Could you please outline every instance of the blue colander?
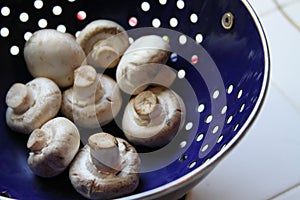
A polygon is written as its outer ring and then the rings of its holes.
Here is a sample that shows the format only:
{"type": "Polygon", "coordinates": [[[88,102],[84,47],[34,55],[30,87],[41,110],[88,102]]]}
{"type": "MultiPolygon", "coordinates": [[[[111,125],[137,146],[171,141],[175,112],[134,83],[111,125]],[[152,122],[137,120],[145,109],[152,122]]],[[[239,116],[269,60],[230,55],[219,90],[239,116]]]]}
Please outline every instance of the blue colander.
{"type": "MultiPolygon", "coordinates": [[[[23,56],[23,48],[25,43],[36,30],[47,28],[51,28],[76,35],[90,22],[97,19],[109,19],[115,21],[124,27],[128,32],[131,42],[141,36],[151,34],[159,35],[169,42],[171,46],[170,57],[167,64],[175,70],[177,74],[176,82],[171,86],[184,100],[188,112],[182,129],[168,145],[158,150],[139,149],[142,161],[140,184],[135,193],[120,199],[179,199],[201,180],[229,153],[245,134],[258,114],[265,97],[269,81],[270,61],[267,41],[262,27],[258,18],[250,4],[245,0],[108,0],[37,0],[33,1],[17,0],[0,0],[0,44],[1,66],[0,81],[1,85],[0,146],[0,195],[17,199],[84,199],[73,188],[69,180],[67,171],[57,177],[45,179],[37,177],[32,173],[27,164],[27,159],[29,151],[26,147],[28,136],[13,132],[7,126],[5,120],[5,95],[12,84],[16,82],[28,83],[32,78],[27,70],[23,56]]],[[[115,133],[120,137],[124,137],[120,128],[118,116],[115,121],[102,128],[108,132],[115,133]]],[[[113,69],[106,72],[113,76],[113,69]]]]}

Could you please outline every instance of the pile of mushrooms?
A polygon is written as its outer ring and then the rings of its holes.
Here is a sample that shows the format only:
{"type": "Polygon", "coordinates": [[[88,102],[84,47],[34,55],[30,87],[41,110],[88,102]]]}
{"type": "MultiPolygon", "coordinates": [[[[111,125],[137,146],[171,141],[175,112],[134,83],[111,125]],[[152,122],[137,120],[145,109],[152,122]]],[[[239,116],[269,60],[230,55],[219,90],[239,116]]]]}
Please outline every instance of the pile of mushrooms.
{"type": "Polygon", "coordinates": [[[95,20],[87,25],[76,38],[69,34],[50,29],[36,31],[26,43],[24,49],[24,56],[27,67],[34,79],[26,84],[16,83],[8,91],[6,98],[7,109],[6,116],[7,125],[14,131],[24,133],[29,135],[27,146],[30,151],[28,159],[28,165],[32,172],[41,177],[51,177],[56,176],[69,168],[69,179],[77,192],[90,199],[109,199],[127,195],[135,191],[139,184],[140,158],[134,147],[125,140],[103,132],[99,133],[90,133],[87,144],[80,149],[80,127],[91,129],[110,123],[119,113],[123,104],[121,91],[132,96],[130,101],[125,107],[122,120],[122,129],[125,137],[131,144],[153,148],[159,148],[169,143],[179,131],[185,118],[185,106],[179,95],[169,88],[176,78],[176,73],[166,63],[169,57],[170,46],[162,37],[155,35],[149,35],[138,38],[131,45],[126,31],[118,24],[109,20],[95,20]],[[100,68],[104,69],[116,67],[115,80],[104,73],[97,72],[100,68]],[[64,117],[58,116],[59,111],[64,117]]]}

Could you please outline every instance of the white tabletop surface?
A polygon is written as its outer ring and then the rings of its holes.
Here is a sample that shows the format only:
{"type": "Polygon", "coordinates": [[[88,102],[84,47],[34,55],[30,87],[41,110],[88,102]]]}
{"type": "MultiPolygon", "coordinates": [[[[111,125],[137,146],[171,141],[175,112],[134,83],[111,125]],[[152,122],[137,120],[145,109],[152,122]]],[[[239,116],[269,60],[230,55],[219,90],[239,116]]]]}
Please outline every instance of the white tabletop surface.
{"type": "Polygon", "coordinates": [[[226,157],[222,161],[206,178],[193,189],[189,195],[191,200],[232,200],[239,199],[248,200],[265,199],[288,200],[296,200],[300,199],[300,134],[299,130],[300,122],[300,64],[299,60],[300,54],[300,0],[249,0],[249,1],[259,16],[265,30],[270,47],[271,59],[271,81],[270,86],[264,106],[258,118],[250,130],[234,150],[226,157]]]}

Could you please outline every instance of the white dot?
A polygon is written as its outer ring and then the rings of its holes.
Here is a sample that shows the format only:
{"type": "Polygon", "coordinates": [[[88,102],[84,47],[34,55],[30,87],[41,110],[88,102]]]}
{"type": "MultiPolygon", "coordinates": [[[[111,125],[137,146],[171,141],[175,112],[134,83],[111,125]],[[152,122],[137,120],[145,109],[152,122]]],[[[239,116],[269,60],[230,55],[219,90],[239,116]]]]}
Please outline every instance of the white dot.
{"type": "Polygon", "coordinates": [[[17,46],[12,46],[10,49],[10,53],[13,55],[18,55],[19,53],[19,47],[17,46]]]}
{"type": "Polygon", "coordinates": [[[84,11],[79,11],[77,14],[77,19],[81,21],[85,20],[87,16],[86,12],[84,11]]]}
{"type": "Polygon", "coordinates": [[[242,104],[241,109],[240,107],[240,112],[243,112],[245,108],[245,104],[242,104]]]}
{"type": "Polygon", "coordinates": [[[65,33],[66,31],[66,27],[63,25],[58,25],[57,27],[57,31],[65,33]]]}
{"type": "Polygon", "coordinates": [[[186,141],[182,141],[180,144],[180,148],[182,148],[186,147],[187,143],[186,141]]]}
{"type": "Polygon", "coordinates": [[[235,125],[233,130],[235,131],[239,128],[239,124],[237,124],[235,125]]]}
{"type": "Polygon", "coordinates": [[[2,7],[1,12],[2,15],[4,16],[8,16],[10,13],[10,8],[5,6],[6,7],[2,7]]]}
{"type": "Polygon", "coordinates": [[[224,106],[221,111],[221,114],[225,114],[227,111],[228,107],[226,106],[224,106]]]}
{"type": "Polygon", "coordinates": [[[170,40],[169,36],[165,35],[161,38],[165,41],[167,42],[171,41],[170,40]]]}
{"type": "Polygon", "coordinates": [[[24,13],[21,13],[19,17],[20,21],[25,22],[27,22],[29,19],[29,15],[27,13],[23,12],[24,13]]]}
{"type": "Polygon", "coordinates": [[[179,35],[179,42],[182,46],[183,45],[187,43],[187,37],[185,35],[181,35],[180,37],[179,35]]]}
{"type": "Polygon", "coordinates": [[[227,93],[230,94],[233,92],[234,86],[233,85],[229,85],[227,89],[227,93]]]}
{"type": "Polygon", "coordinates": [[[62,8],[59,6],[54,6],[52,11],[54,15],[60,15],[62,12],[62,8]]]}
{"type": "Polygon", "coordinates": [[[222,135],[218,138],[217,143],[219,143],[223,140],[224,136],[222,135]]]}
{"type": "Polygon", "coordinates": [[[217,99],[218,98],[220,94],[219,90],[215,90],[212,97],[214,98],[212,99],[217,99]]]}
{"type": "Polygon", "coordinates": [[[198,142],[199,142],[204,138],[204,134],[199,134],[196,140],[198,142]]]}
{"type": "Polygon", "coordinates": [[[150,4],[147,2],[143,2],[141,5],[142,10],[146,12],[150,10],[150,4]]]}
{"type": "Polygon", "coordinates": [[[134,41],[135,40],[131,37],[129,37],[129,42],[131,45],[134,41]]]}
{"type": "Polygon", "coordinates": [[[206,145],[202,147],[201,151],[204,152],[208,149],[209,145],[207,143],[206,145]]]}
{"type": "Polygon", "coordinates": [[[178,24],[178,20],[175,18],[171,18],[169,22],[171,27],[176,27],[178,24]]]}
{"type": "Polygon", "coordinates": [[[197,162],[195,162],[197,161],[193,162],[187,167],[190,169],[194,168],[196,166],[197,162]]]}
{"type": "Polygon", "coordinates": [[[24,35],[24,39],[27,41],[31,38],[32,34],[31,32],[26,32],[24,35]]]}
{"type": "Polygon", "coordinates": [[[213,117],[214,116],[210,115],[206,118],[206,123],[208,123],[208,124],[212,122],[213,118],[213,117]]]}
{"type": "Polygon", "coordinates": [[[9,34],[9,29],[5,27],[3,27],[2,29],[1,27],[0,34],[2,37],[7,37],[9,34]]]}
{"type": "Polygon", "coordinates": [[[181,79],[185,78],[186,73],[185,70],[182,69],[178,71],[178,75],[177,73],[179,79],[181,79]]]}
{"type": "Polygon", "coordinates": [[[182,0],[178,0],[176,5],[177,5],[178,10],[179,9],[183,9],[185,6],[185,2],[182,0]]]}
{"type": "Polygon", "coordinates": [[[191,63],[193,64],[197,64],[199,60],[199,59],[197,55],[193,55],[191,59],[191,63]]]}
{"type": "Polygon", "coordinates": [[[190,15],[190,20],[192,23],[196,23],[198,21],[198,17],[197,14],[193,13],[190,15]]]}
{"type": "Polygon", "coordinates": [[[229,116],[227,120],[227,124],[230,124],[232,122],[233,118],[233,116],[229,116]]]}
{"type": "Polygon", "coordinates": [[[39,0],[36,0],[34,3],[34,7],[37,9],[41,9],[43,6],[43,1],[39,0]]]}
{"type": "Polygon", "coordinates": [[[200,104],[198,107],[198,112],[201,113],[204,111],[205,107],[205,105],[204,104],[200,104]]]}
{"type": "Polygon", "coordinates": [[[240,90],[237,97],[239,100],[241,98],[243,94],[243,90],[240,90]]]}
{"type": "Polygon", "coordinates": [[[193,123],[192,122],[188,122],[185,127],[186,130],[191,130],[193,127],[193,123]]]}
{"type": "Polygon", "coordinates": [[[75,2],[75,0],[67,0],[70,2],[75,2]]]}
{"type": "Polygon", "coordinates": [[[195,38],[197,43],[200,44],[203,40],[203,35],[199,33],[200,34],[197,34],[195,38]]]}
{"type": "Polygon", "coordinates": [[[40,19],[38,22],[38,26],[41,28],[43,28],[47,27],[47,20],[45,19],[40,19]]]}
{"type": "Polygon", "coordinates": [[[167,0],[159,0],[159,2],[161,5],[165,5],[167,2],[167,0]]]}
{"type": "Polygon", "coordinates": [[[76,39],[79,35],[81,31],[77,31],[75,34],[76,39]]]}
{"type": "Polygon", "coordinates": [[[161,23],[159,19],[158,18],[154,18],[152,21],[152,26],[156,28],[160,27],[161,23]]]}
{"type": "Polygon", "coordinates": [[[130,26],[134,27],[135,26],[138,24],[138,21],[136,17],[131,17],[128,22],[130,26]]]}
{"type": "Polygon", "coordinates": [[[219,128],[219,126],[215,126],[213,129],[212,133],[215,134],[218,132],[219,128]]]}

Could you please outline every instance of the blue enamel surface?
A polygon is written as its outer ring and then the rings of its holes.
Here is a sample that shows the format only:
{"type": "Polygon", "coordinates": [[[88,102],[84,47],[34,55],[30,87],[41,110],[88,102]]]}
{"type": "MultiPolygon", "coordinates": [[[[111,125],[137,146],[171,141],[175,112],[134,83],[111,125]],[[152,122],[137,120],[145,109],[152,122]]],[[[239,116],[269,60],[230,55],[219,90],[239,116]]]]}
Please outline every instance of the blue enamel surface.
{"type": "MultiPolygon", "coordinates": [[[[32,2],[19,0],[5,0],[0,2],[0,8],[8,5],[11,9],[11,14],[7,17],[0,16],[0,26],[10,28],[10,35],[6,38],[0,37],[0,45],[1,65],[0,69],[1,101],[0,123],[1,127],[0,150],[0,192],[7,191],[13,198],[28,199],[82,199],[71,186],[66,172],[55,178],[42,179],[34,175],[27,166],[27,157],[29,152],[26,147],[28,136],[20,135],[9,130],[5,123],[5,95],[10,86],[15,82],[25,83],[31,80],[23,59],[22,50],[25,43],[23,36],[25,32],[38,30],[37,21],[41,18],[47,19],[49,28],[55,28],[60,24],[64,24],[67,28],[67,32],[74,34],[92,20],[103,18],[114,20],[121,24],[127,30],[136,28],[152,26],[153,18],[159,18],[161,22],[161,27],[179,31],[194,39],[197,34],[201,33],[204,37],[201,45],[211,57],[221,76],[223,81],[212,80],[215,76],[215,69],[209,67],[205,52],[199,54],[197,63],[191,64],[191,57],[196,53],[192,50],[195,46],[194,42],[189,40],[184,46],[176,43],[177,39],[170,38],[170,42],[178,52],[177,58],[173,57],[167,63],[176,70],[186,70],[185,80],[177,80],[173,86],[184,99],[187,109],[187,122],[192,122],[193,126],[190,131],[183,128],[170,148],[174,159],[169,165],[157,170],[141,174],[141,183],[136,193],[153,189],[175,180],[187,174],[218,153],[222,147],[230,142],[249,118],[257,102],[263,86],[264,77],[268,75],[265,71],[265,56],[260,35],[252,17],[242,2],[237,0],[208,0],[186,1],[183,9],[176,8],[176,1],[169,0],[166,5],[161,5],[158,0],[147,1],[150,5],[150,10],[145,12],[140,9],[143,1],[135,0],[126,1],[116,0],[107,1],[99,0],[92,0],[88,1],[80,0],[73,2],[53,0],[44,2],[44,7],[40,10],[35,9],[32,2]],[[228,11],[234,14],[235,20],[232,30],[225,30],[221,25],[221,17],[228,11]],[[215,135],[211,134],[212,128],[218,125],[223,128],[217,132],[222,134],[222,139],[217,144],[215,135]],[[213,147],[203,158],[200,154],[204,141],[213,147]],[[19,14],[26,11],[30,16],[30,20],[26,23],[19,22],[19,14]],[[56,5],[60,5],[63,10],[62,16],[54,16],[51,9],[56,5]],[[76,13],[83,9],[87,14],[87,19],[82,21],[76,20],[76,13]],[[9,52],[12,45],[20,46],[20,54],[14,57],[9,52]],[[220,93],[219,98],[213,99],[209,87],[218,89],[220,93]],[[131,17],[135,17],[139,20],[137,26],[132,27],[127,23],[131,17]],[[175,16],[179,22],[176,28],[171,27],[168,20],[175,16]],[[198,16],[198,20],[195,24],[190,22],[190,16],[193,12],[198,16]],[[205,105],[204,111],[200,113],[196,110],[201,103],[205,105]],[[203,132],[205,139],[197,142],[197,137],[203,132]],[[207,116],[213,115],[212,123],[206,123],[207,116]],[[220,110],[227,105],[227,112],[223,115],[220,110]],[[226,90],[232,84],[233,90],[229,95],[226,90]],[[181,149],[180,144],[183,140],[188,143],[181,149]],[[208,87],[206,79],[210,79],[212,86],[208,87]],[[209,76],[204,78],[199,72],[199,70],[209,76]],[[227,120],[232,115],[232,120],[228,125],[227,120]],[[237,98],[241,89],[243,91],[241,97],[237,98]],[[195,166],[189,169],[190,164],[195,162],[195,166]],[[196,99],[190,98],[195,93],[196,99]],[[225,103],[219,99],[226,98],[225,103]]],[[[109,124],[106,129],[117,132],[122,137],[120,130],[109,124]]],[[[165,159],[163,153],[159,159],[165,159]]]]}

